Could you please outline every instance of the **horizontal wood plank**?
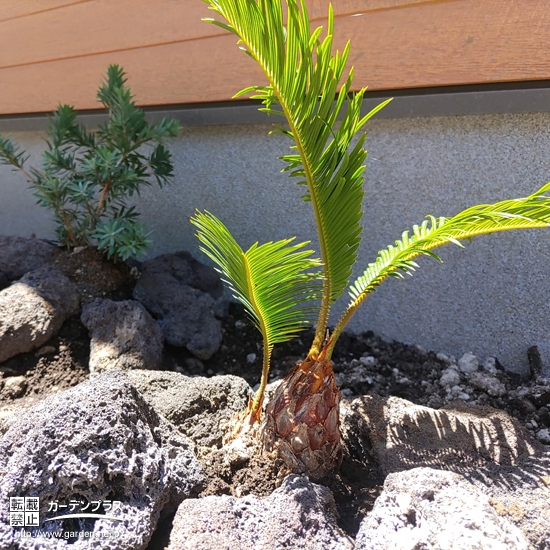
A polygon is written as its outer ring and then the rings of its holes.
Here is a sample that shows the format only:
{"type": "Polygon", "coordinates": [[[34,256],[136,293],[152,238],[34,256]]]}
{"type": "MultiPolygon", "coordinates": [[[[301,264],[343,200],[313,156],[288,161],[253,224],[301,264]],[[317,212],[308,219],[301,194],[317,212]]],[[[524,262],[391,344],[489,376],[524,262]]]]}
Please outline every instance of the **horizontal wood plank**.
{"type": "MultiPolygon", "coordinates": [[[[356,66],[356,87],[368,86],[372,90],[546,79],[550,79],[550,13],[544,0],[450,0],[421,2],[392,0],[344,0],[337,2],[340,12],[353,12],[352,16],[339,15],[336,25],[337,44],[341,47],[349,37],[352,43],[350,62],[356,66]]],[[[108,64],[117,62],[129,73],[129,82],[139,102],[144,105],[195,103],[229,100],[237,90],[251,84],[262,84],[265,80],[255,63],[237,49],[235,36],[223,33],[165,43],[16,66],[0,69],[0,82],[3,92],[0,98],[0,113],[48,112],[59,102],[71,103],[82,109],[96,108],[95,92],[108,64]]],[[[313,19],[328,4],[324,0],[308,0],[308,6],[313,19]]],[[[214,28],[198,21],[191,23],[187,20],[187,32],[205,27],[210,34],[214,28]]],[[[199,6],[203,13],[186,12],[199,20],[204,13],[205,3],[195,0],[186,7],[199,6]]],[[[165,15],[157,17],[144,8],[153,28],[165,15]]],[[[146,6],[146,1],[134,0],[136,6],[146,6]]],[[[177,25],[173,24],[171,32],[176,36],[177,25]]],[[[157,31],[149,30],[149,39],[157,31]]]]}
{"type": "Polygon", "coordinates": [[[87,2],[92,0],[2,0],[0,3],[0,22],[17,18],[34,15],[42,12],[67,6],[73,4],[87,2]]]}
{"type": "MultiPolygon", "coordinates": [[[[127,2],[100,2],[96,0],[76,2],[72,0],[45,0],[44,5],[54,6],[68,4],[65,9],[45,10],[27,17],[2,22],[2,12],[0,8],[0,68],[144,47],[222,35],[225,31],[216,26],[203,23],[200,19],[214,15],[201,0],[132,0],[131,5],[127,2]],[[23,40],[27,36],[32,36],[33,40],[23,40]]],[[[334,7],[336,17],[364,13],[377,9],[386,9],[425,2],[428,0],[340,0],[334,7]]],[[[311,20],[317,22],[326,19],[329,0],[310,0],[308,9],[311,20]]],[[[35,2],[23,2],[19,4],[20,10],[26,5],[28,10],[39,9],[35,2]]]]}

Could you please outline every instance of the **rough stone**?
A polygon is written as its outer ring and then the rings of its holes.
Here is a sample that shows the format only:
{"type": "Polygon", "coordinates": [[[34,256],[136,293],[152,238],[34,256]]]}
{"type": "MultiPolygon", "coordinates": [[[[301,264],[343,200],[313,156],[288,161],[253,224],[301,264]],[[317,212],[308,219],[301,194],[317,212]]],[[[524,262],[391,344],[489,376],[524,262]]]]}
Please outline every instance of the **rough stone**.
{"type": "Polygon", "coordinates": [[[175,254],[165,255],[148,261],[143,264],[140,277],[133,291],[133,297],[144,305],[158,322],[161,327],[167,343],[179,347],[185,347],[200,359],[208,359],[219,349],[222,338],[221,325],[215,316],[221,316],[227,309],[227,301],[224,296],[221,282],[215,271],[194,259],[186,252],[180,252],[175,254]]]}
{"type": "Polygon", "coordinates": [[[14,236],[0,236],[0,272],[4,273],[8,280],[13,280],[18,279],[28,272],[37,269],[45,264],[51,259],[56,248],[54,245],[42,240],[34,238],[25,238],[14,236]]]}
{"type": "Polygon", "coordinates": [[[221,446],[226,424],[238,413],[242,412],[246,407],[251,390],[245,380],[239,377],[227,375],[209,378],[199,377],[188,377],[176,372],[135,371],[128,374],[129,378],[148,403],[157,411],[178,427],[181,432],[193,440],[196,444],[210,447],[221,446]]]}
{"type": "Polygon", "coordinates": [[[343,436],[367,461],[372,455],[386,474],[423,466],[451,470],[461,473],[474,470],[489,463],[512,465],[522,458],[544,450],[544,446],[537,441],[515,420],[506,413],[489,407],[473,406],[458,400],[438,410],[416,405],[403,399],[395,397],[384,398],[377,395],[359,397],[349,404],[343,403],[341,410],[343,436]]]}
{"type": "Polygon", "coordinates": [[[373,509],[362,522],[356,539],[355,550],[415,550],[421,548],[433,550],[528,550],[529,543],[520,530],[507,519],[496,512],[488,497],[458,474],[425,468],[417,468],[409,471],[391,474],[386,478],[383,491],[376,501],[373,509]]]}
{"type": "Polygon", "coordinates": [[[440,384],[442,387],[446,387],[450,388],[460,383],[460,374],[456,368],[449,367],[442,372],[440,379],[440,384]]]}
{"type": "Polygon", "coordinates": [[[513,523],[521,530],[531,543],[531,548],[544,549],[550,548],[550,452],[544,451],[532,456],[519,460],[515,466],[501,466],[497,464],[491,463],[475,471],[465,473],[464,477],[470,482],[490,497],[490,503],[499,515],[513,523]]]}
{"type": "Polygon", "coordinates": [[[507,391],[505,385],[494,376],[486,372],[475,371],[468,374],[468,382],[475,388],[486,392],[492,396],[501,396],[505,395],[507,391]]]}
{"type": "Polygon", "coordinates": [[[470,373],[478,370],[479,366],[479,361],[477,357],[470,352],[467,352],[459,359],[458,364],[459,370],[464,373],[470,373]]]}
{"type": "MultiPolygon", "coordinates": [[[[40,530],[49,532],[84,531],[94,532],[94,548],[118,550],[133,550],[145,548],[162,513],[175,509],[183,499],[198,493],[203,481],[203,473],[193,453],[193,444],[149,406],[121,371],[111,371],[42,401],[21,415],[14,415],[0,444],[0,501],[9,503],[9,497],[35,496],[40,499],[40,530]],[[112,521],[87,519],[45,521],[63,514],[63,510],[49,511],[49,503],[69,504],[71,500],[87,502],[98,501],[120,501],[120,507],[113,507],[109,514],[118,518],[116,538],[104,538],[113,528],[112,521]]],[[[50,549],[67,548],[78,550],[90,548],[90,539],[69,540],[49,539],[44,536],[16,539],[16,531],[10,525],[7,505],[0,508],[0,548],[50,549]]]]}
{"type": "Polygon", "coordinates": [[[91,303],[84,306],[81,320],[88,329],[91,336],[89,369],[91,374],[95,374],[105,370],[118,368],[122,370],[139,369],[156,369],[161,365],[163,346],[163,337],[161,329],[141,303],[132,300],[116,302],[111,300],[98,299],[91,303]]]}
{"type": "Polygon", "coordinates": [[[251,495],[239,498],[222,495],[184,501],[179,507],[174,520],[168,550],[211,550],[220,549],[243,550],[346,550],[354,548],[352,541],[341,532],[336,523],[336,511],[332,493],[325,487],[313,484],[303,477],[292,475],[286,478],[281,487],[264,499],[251,495]]]}
{"type": "Polygon", "coordinates": [[[13,376],[5,379],[3,385],[4,391],[8,396],[12,398],[16,398],[23,394],[27,386],[27,382],[25,376],[13,376]]]}
{"type": "Polygon", "coordinates": [[[27,352],[42,345],[59,331],[64,321],[69,317],[77,313],[79,306],[79,296],[75,285],[59,272],[44,267],[27,274],[17,282],[0,292],[0,363],[20,353],[27,352]]]}

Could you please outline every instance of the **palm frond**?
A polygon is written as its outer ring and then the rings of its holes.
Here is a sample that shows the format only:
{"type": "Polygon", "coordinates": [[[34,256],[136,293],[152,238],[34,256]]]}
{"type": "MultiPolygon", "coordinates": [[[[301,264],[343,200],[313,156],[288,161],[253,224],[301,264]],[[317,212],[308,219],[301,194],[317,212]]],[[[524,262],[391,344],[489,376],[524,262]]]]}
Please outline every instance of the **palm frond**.
{"type": "Polygon", "coordinates": [[[197,229],[197,236],[202,244],[201,250],[217,265],[223,281],[227,284],[236,299],[243,304],[264,338],[265,346],[270,348],[275,344],[289,340],[299,332],[310,325],[312,312],[317,309],[311,307],[312,301],[319,297],[319,277],[311,270],[318,270],[321,264],[318,260],[311,258],[312,251],[303,249],[308,243],[291,244],[294,239],[289,239],[261,244],[255,243],[245,252],[238,244],[223,223],[210,213],[197,212],[190,220],[197,229]]]}
{"type": "Polygon", "coordinates": [[[403,273],[411,274],[418,266],[413,260],[420,255],[428,255],[442,261],[432,250],[445,244],[452,243],[462,247],[461,240],[470,239],[478,235],[516,229],[546,227],[550,225],[550,198],[544,194],[550,190],[550,182],[535,193],[525,198],[507,200],[493,204],[482,204],[471,207],[450,218],[429,216],[422,224],[413,226],[412,235],[408,230],[402,234],[401,239],[379,252],[378,257],[352,285],[349,292],[352,299],[346,311],[334,331],[335,339],[339,335],[357,308],[369,294],[373,291],[388,277],[403,277],[403,273]]]}
{"type": "Polygon", "coordinates": [[[287,24],[283,24],[282,0],[205,0],[211,9],[223,17],[227,23],[210,19],[206,20],[237,35],[244,51],[260,65],[268,79],[269,85],[248,87],[236,95],[251,94],[253,99],[262,99],[265,113],[286,116],[290,129],[276,129],[292,139],[296,153],[281,157],[287,164],[285,169],[308,189],[303,199],[312,203],[319,236],[320,251],[325,273],[322,305],[316,336],[324,336],[330,306],[343,292],[351,275],[361,237],[362,199],[362,176],[366,152],[363,148],[365,135],[360,135],[355,146],[351,147],[352,140],[359,134],[365,122],[388,102],[382,104],[361,119],[360,110],[365,89],[349,98],[353,77],[353,68],[343,80],[344,69],[349,56],[349,41],[342,52],[332,53],[334,21],[332,7],[329,8],[326,37],[321,41],[321,26],[311,33],[305,1],[301,0],[285,0],[288,7],[287,24]],[[341,118],[338,130],[334,129],[341,118]]]}

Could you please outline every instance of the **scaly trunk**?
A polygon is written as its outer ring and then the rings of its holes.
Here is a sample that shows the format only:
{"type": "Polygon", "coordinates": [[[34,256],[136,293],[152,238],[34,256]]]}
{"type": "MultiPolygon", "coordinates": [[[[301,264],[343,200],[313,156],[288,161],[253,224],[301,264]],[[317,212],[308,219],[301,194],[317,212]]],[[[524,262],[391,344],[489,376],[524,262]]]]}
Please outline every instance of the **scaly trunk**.
{"type": "Polygon", "coordinates": [[[342,458],[339,419],[340,392],[337,387],[331,360],[325,359],[325,353],[321,352],[317,360],[307,359],[294,367],[281,383],[266,408],[266,418],[262,436],[265,451],[276,453],[294,473],[307,473],[312,480],[321,480],[340,466],[342,458]]]}

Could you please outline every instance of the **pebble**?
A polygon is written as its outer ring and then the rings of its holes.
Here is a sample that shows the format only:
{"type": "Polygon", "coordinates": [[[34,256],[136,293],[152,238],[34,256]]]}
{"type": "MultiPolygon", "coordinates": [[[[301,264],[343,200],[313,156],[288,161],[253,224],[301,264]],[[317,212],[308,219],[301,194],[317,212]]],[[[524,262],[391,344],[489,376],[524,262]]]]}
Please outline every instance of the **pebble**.
{"type": "Polygon", "coordinates": [[[23,376],[13,376],[5,379],[4,384],[4,390],[10,397],[15,398],[19,397],[25,390],[27,386],[26,378],[23,376]]]}
{"type": "Polygon", "coordinates": [[[494,357],[488,357],[483,363],[482,368],[487,372],[493,375],[497,374],[498,370],[496,367],[496,358],[494,357]]]}
{"type": "Polygon", "coordinates": [[[538,431],[536,435],[539,440],[540,441],[545,444],[550,445],[550,429],[546,428],[538,431]]]}
{"type": "Polygon", "coordinates": [[[364,356],[359,359],[360,363],[365,366],[372,366],[376,365],[377,361],[376,357],[366,355],[368,356],[364,356]]]}
{"type": "Polygon", "coordinates": [[[465,373],[469,373],[477,371],[479,367],[479,361],[477,357],[470,352],[466,352],[458,361],[458,366],[460,371],[465,373]]]}
{"type": "Polygon", "coordinates": [[[256,356],[257,357],[255,353],[251,353],[246,356],[247,363],[253,364],[256,360],[256,356]]]}
{"type": "Polygon", "coordinates": [[[245,323],[243,321],[239,320],[238,319],[235,323],[235,327],[238,329],[241,329],[245,327],[245,323]]]}
{"type": "Polygon", "coordinates": [[[440,380],[440,385],[443,387],[449,387],[456,386],[460,381],[460,375],[455,368],[446,368],[442,373],[440,380]]]}

